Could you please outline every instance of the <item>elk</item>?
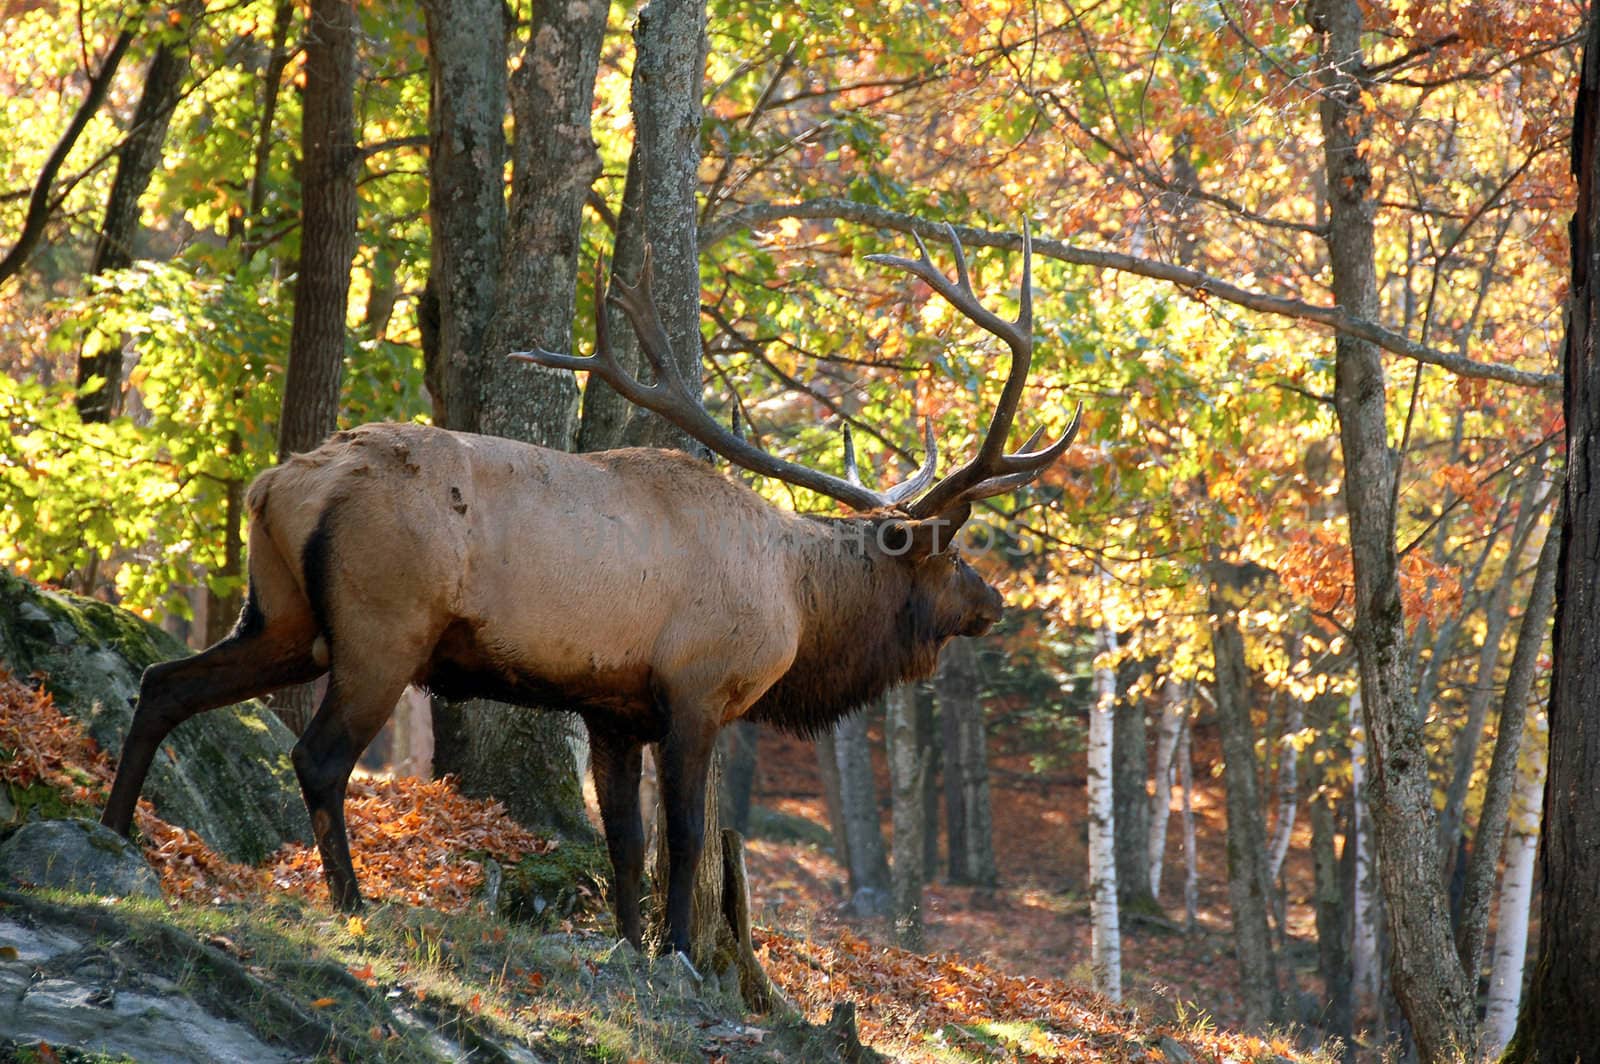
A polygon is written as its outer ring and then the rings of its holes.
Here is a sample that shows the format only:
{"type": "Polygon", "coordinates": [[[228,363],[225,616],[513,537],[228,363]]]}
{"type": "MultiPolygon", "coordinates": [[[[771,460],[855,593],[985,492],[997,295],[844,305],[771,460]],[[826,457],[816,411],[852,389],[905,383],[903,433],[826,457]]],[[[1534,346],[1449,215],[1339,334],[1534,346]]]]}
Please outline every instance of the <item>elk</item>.
{"type": "Polygon", "coordinates": [[[614,280],[607,297],[627,317],[656,376],[649,386],[633,378],[612,355],[599,298],[595,354],[586,357],[532,350],[511,357],[597,375],[635,405],[655,412],[736,465],[823,493],[858,512],[842,518],[803,516],[775,507],[744,485],[683,452],[637,448],[578,454],[414,424],[372,424],[346,431],[258,476],[249,490],[249,586],[242,614],[230,635],[193,657],[148,668],[102,822],[125,835],[155,750],[172,728],[196,714],[330,674],[327,695],[291,754],[335,906],[352,911],[361,905],[345,827],[344,796],[351,769],[410,682],[454,700],[482,696],[524,705],[575,708],[590,733],[594,779],[613,873],[613,901],[622,935],[641,946],[639,899],[644,840],[638,799],[643,743],[658,743],[669,858],[667,920],[670,947],[688,952],[692,884],[704,837],[705,781],[718,729],[742,717],[814,734],[895,684],[930,674],[950,637],[985,633],[1001,615],[1002,600],[950,543],[975,502],[1032,481],[1071,446],[1082,407],[1058,441],[1040,448],[1041,429],[1015,454],[1004,449],[1032,362],[1031,248],[1025,239],[1019,317],[1007,322],[984,308],[974,294],[954,230],[957,280],[935,267],[919,237],[920,259],[870,256],[923,279],[970,320],[1003,340],[1012,353],[1009,374],[976,456],[936,481],[937,446],[928,427],[925,462],[913,476],[883,492],[863,486],[847,435],[843,479],[777,458],[715,422],[679,376],[651,295],[648,251],[636,287],[614,280]]]}

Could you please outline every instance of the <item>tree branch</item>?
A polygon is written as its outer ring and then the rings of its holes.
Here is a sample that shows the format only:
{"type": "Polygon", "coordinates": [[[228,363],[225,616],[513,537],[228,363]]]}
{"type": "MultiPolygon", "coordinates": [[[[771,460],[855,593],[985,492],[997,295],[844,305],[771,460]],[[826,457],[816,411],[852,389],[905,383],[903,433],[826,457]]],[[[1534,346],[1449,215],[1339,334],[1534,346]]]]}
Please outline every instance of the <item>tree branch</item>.
{"type": "Polygon", "coordinates": [[[14,245],[0,262],[0,283],[19,272],[40,240],[50,215],[52,186],[59,171],[89,122],[102,105],[118,67],[135,36],[136,23],[130,21],[125,24],[98,70],[90,79],[87,92],[69,124],[46,160],[32,191],[22,231],[14,245]]]}
{"type": "MultiPolygon", "coordinates": [[[[1077,247],[1062,241],[1036,237],[1033,243],[1036,254],[1070,264],[1121,272],[1166,281],[1195,294],[1199,299],[1214,298],[1251,310],[1314,323],[1373,343],[1392,353],[1440,367],[1464,377],[1487,379],[1528,387],[1551,388],[1561,384],[1560,373],[1541,373],[1496,363],[1480,362],[1455,353],[1427,346],[1374,322],[1355,318],[1336,306],[1326,306],[1243,288],[1194,269],[1122,253],[1077,247]]],[[[948,242],[944,227],[911,214],[835,197],[823,197],[795,203],[762,203],[740,207],[701,230],[699,239],[702,250],[736,233],[787,218],[842,220],[948,242]]],[[[957,225],[953,230],[966,246],[1021,250],[1022,235],[957,225]]]]}

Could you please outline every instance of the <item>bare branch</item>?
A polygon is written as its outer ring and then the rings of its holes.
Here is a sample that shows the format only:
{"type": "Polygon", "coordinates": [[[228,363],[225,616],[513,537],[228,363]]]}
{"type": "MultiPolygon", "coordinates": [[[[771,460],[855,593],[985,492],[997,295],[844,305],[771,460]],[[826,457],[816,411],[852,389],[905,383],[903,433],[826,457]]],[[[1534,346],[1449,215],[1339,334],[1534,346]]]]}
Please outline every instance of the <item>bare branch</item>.
{"type": "MultiPolygon", "coordinates": [[[[1081,248],[1059,240],[1035,239],[1033,247],[1041,255],[1065,263],[1122,272],[1168,282],[1195,293],[1198,298],[1215,298],[1254,311],[1310,322],[1371,342],[1390,352],[1443,368],[1464,377],[1495,380],[1520,386],[1546,388],[1560,386],[1561,374],[1536,372],[1502,364],[1477,361],[1465,356],[1422,344],[1375,322],[1353,317],[1341,309],[1246,289],[1191,268],[1117,252],[1081,248]]],[[[800,202],[751,204],[728,213],[698,234],[702,250],[738,232],[788,218],[842,220],[949,242],[944,227],[906,213],[834,197],[824,197],[800,202]]],[[[966,245],[1019,250],[1024,246],[1022,234],[954,225],[953,232],[966,245]]]]}

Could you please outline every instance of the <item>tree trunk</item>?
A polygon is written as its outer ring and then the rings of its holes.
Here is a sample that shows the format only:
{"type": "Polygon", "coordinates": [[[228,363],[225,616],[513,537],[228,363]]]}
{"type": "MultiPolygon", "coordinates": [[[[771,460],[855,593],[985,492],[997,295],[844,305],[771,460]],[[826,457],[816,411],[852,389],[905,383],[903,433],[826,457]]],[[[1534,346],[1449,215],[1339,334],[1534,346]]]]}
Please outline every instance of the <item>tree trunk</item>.
{"type": "MultiPolygon", "coordinates": [[[[1119,910],[1152,913],[1160,910],[1150,889],[1149,844],[1150,807],[1148,733],[1143,700],[1124,699],[1114,708],[1113,779],[1115,838],[1119,910]]],[[[1145,663],[1139,662],[1118,687],[1128,691],[1134,677],[1145,670],[1145,663]]]]}
{"type": "Polygon", "coordinates": [[[1367,754],[1360,691],[1351,696],[1349,707],[1351,731],[1351,825],[1347,847],[1353,847],[1351,886],[1352,938],[1352,978],[1355,994],[1373,1003],[1378,999],[1381,986],[1378,955],[1377,907],[1375,897],[1378,881],[1368,800],[1367,754]]]}
{"type": "Polygon", "coordinates": [[[850,852],[846,822],[843,809],[839,760],[834,731],[830,730],[817,735],[815,745],[819,776],[821,780],[824,800],[833,841],[834,856],[837,863],[848,872],[850,868],[850,852]]]}
{"type": "Polygon", "coordinates": [[[1543,799],[1547,738],[1542,720],[1536,720],[1529,730],[1534,740],[1521,762],[1506,846],[1505,870],[1499,896],[1497,923],[1481,1048],[1486,1058],[1497,1058],[1513,1036],[1521,1000],[1541,809],[1543,799]]]}
{"type": "Polygon", "coordinates": [[[1227,874],[1245,1024],[1259,1030],[1277,1016],[1278,983],[1268,917],[1270,890],[1266,865],[1266,840],[1249,702],[1249,680],[1244,644],[1230,597],[1242,590],[1242,581],[1233,567],[1215,563],[1210,596],[1217,718],[1222,748],[1227,819],[1227,874]]]}
{"type": "Polygon", "coordinates": [[[946,796],[949,809],[950,873],[952,882],[992,888],[999,882],[993,842],[992,809],[987,763],[987,727],[979,694],[976,644],[970,639],[957,637],[942,652],[936,690],[946,727],[946,796]]]}
{"type": "Polygon", "coordinates": [[[942,754],[939,743],[933,693],[929,685],[915,684],[916,727],[920,762],[924,764],[921,803],[924,817],[923,852],[921,867],[923,883],[930,883],[936,878],[939,862],[939,844],[940,774],[942,770],[942,754]]]}
{"type": "MultiPolygon", "coordinates": [[[[506,352],[537,347],[560,351],[571,347],[582,204],[600,165],[588,123],[607,5],[546,5],[535,9],[519,72],[508,87],[515,119],[512,202],[508,221],[503,203],[503,119],[507,86],[498,28],[504,26],[502,4],[473,2],[426,5],[434,90],[430,122],[432,202],[439,323],[434,378],[440,385],[445,425],[566,449],[572,442],[577,393],[571,375],[507,361],[506,352]]],[[[589,831],[567,741],[572,718],[477,700],[435,715],[435,771],[457,773],[464,793],[499,797],[514,817],[532,826],[584,833],[589,831]]]]}
{"type": "Polygon", "coordinates": [[[1121,1001],[1121,964],[1117,877],[1113,769],[1114,714],[1117,697],[1115,658],[1118,648],[1116,632],[1108,623],[1101,623],[1094,674],[1096,698],[1090,714],[1087,771],[1089,832],[1089,871],[1091,891],[1091,967],[1095,989],[1117,1003],[1121,1001]]]}
{"type": "Polygon", "coordinates": [[[1178,759],[1181,788],[1181,820],[1185,871],[1184,890],[1185,924],[1187,930],[1192,932],[1198,927],[1198,871],[1196,830],[1193,798],[1195,790],[1193,772],[1192,737],[1192,723],[1187,719],[1180,729],[1178,759]]]}
{"type": "Polygon", "coordinates": [[[1578,182],[1578,204],[1571,227],[1572,275],[1564,374],[1567,469],[1558,569],[1552,688],[1549,706],[1549,763],[1541,841],[1540,926],[1538,958],[1517,1033],[1506,1059],[1552,1063],[1592,1058],[1600,1038],[1600,921],[1594,917],[1600,910],[1600,597],[1596,558],[1600,558],[1600,493],[1595,490],[1600,451],[1600,361],[1593,329],[1600,316],[1600,285],[1590,271],[1600,246],[1600,185],[1596,172],[1600,146],[1600,22],[1591,3],[1574,117],[1573,166],[1578,182]]]}
{"type": "MultiPolygon", "coordinates": [[[[1425,1061],[1443,1061],[1474,1051],[1474,999],[1455,954],[1445,894],[1438,876],[1437,826],[1422,719],[1414,702],[1416,683],[1401,600],[1395,535],[1396,463],[1389,446],[1383,356],[1374,343],[1342,332],[1336,338],[1335,402],[1346,474],[1344,484],[1355,582],[1353,640],[1357,651],[1372,764],[1372,807],[1381,876],[1394,940],[1392,982],[1425,1061]]],[[[1312,27],[1323,37],[1321,115],[1329,206],[1328,243],[1333,293],[1339,309],[1357,319],[1377,320],[1378,307],[1373,230],[1372,171],[1363,146],[1373,122],[1363,100],[1365,63],[1360,0],[1316,0],[1311,10],[1312,27]]]]}
{"type": "MultiPolygon", "coordinates": [[[[174,8],[183,37],[164,40],[152,57],[131,125],[117,154],[117,164],[91,266],[92,275],[125,268],[133,263],[135,243],[141,222],[141,199],[155,170],[161,162],[170,119],[189,68],[189,39],[202,4],[195,0],[187,0],[174,8]]],[[[76,402],[80,417],[85,422],[108,422],[121,412],[123,355],[120,343],[101,341],[108,345],[80,355],[75,381],[79,390],[76,402]],[[83,389],[93,376],[104,382],[91,392],[83,389]]]]}
{"type": "Polygon", "coordinates": [[[844,717],[835,725],[833,734],[839,780],[841,817],[847,849],[844,858],[849,880],[850,906],[856,915],[864,917],[883,916],[889,909],[889,866],[881,829],[865,712],[857,712],[844,717]]]}
{"type": "MultiPolygon", "coordinates": [[[[1308,783],[1312,793],[1308,810],[1312,833],[1313,889],[1318,955],[1318,971],[1323,981],[1325,1005],[1318,1024],[1327,1033],[1348,1045],[1353,1031],[1353,1007],[1350,956],[1351,915],[1336,840],[1338,821],[1334,783],[1329,777],[1332,759],[1327,740],[1332,721],[1326,719],[1334,699],[1326,694],[1313,699],[1310,707],[1314,736],[1308,783]]],[[[1353,859],[1352,841],[1347,834],[1345,842],[1347,854],[1353,859]]]]}
{"type": "MultiPolygon", "coordinates": [[[[634,34],[637,54],[631,82],[636,137],[629,163],[612,262],[612,275],[633,284],[642,266],[644,248],[650,247],[658,309],[682,378],[693,386],[702,379],[697,216],[706,18],[704,0],[653,0],[640,11],[634,34]]],[[[658,417],[633,409],[603,382],[591,379],[585,391],[579,450],[590,451],[628,445],[671,447],[701,454],[698,443],[658,417]]],[[[637,374],[640,361],[637,339],[621,312],[607,307],[613,352],[626,369],[637,374]]]]}
{"type": "Polygon", "coordinates": [[[721,737],[725,769],[722,790],[722,818],[725,826],[732,828],[742,836],[748,835],[752,793],[757,762],[758,726],[742,719],[724,730],[721,737]]]}
{"type": "Polygon", "coordinates": [[[340,391],[346,343],[350,274],[357,244],[357,181],[360,159],[357,151],[354,102],[357,18],[353,0],[311,0],[306,36],[305,87],[302,117],[303,156],[301,169],[302,209],[301,246],[279,439],[279,459],[317,448],[335,429],[340,405],[340,391]]]}
{"type": "Polygon", "coordinates": [[[885,715],[893,804],[892,910],[897,942],[903,948],[919,952],[924,942],[922,903],[923,865],[927,817],[924,805],[925,782],[928,766],[918,734],[914,685],[903,684],[889,691],[885,699],[885,715]]]}
{"type": "Polygon", "coordinates": [[[1183,728],[1188,705],[1185,695],[1185,685],[1169,677],[1162,684],[1162,707],[1158,730],[1156,756],[1154,771],[1155,785],[1151,795],[1147,849],[1150,895],[1159,905],[1160,888],[1167,844],[1167,831],[1170,818],[1172,790],[1175,782],[1176,756],[1180,732],[1183,728]]]}
{"type": "Polygon", "coordinates": [[[118,67],[137,34],[137,21],[128,19],[124,24],[95,73],[90,77],[85,96],[46,160],[31,191],[22,229],[12,246],[0,259],[0,283],[20,272],[42,237],[50,216],[55,178],[86,127],[105,101],[118,67]]]}
{"type": "Polygon", "coordinates": [[[1497,735],[1463,893],[1457,942],[1461,964],[1476,985],[1487,928],[1489,903],[1497,873],[1518,771],[1517,767],[1528,705],[1538,670],[1538,660],[1543,650],[1554,604],[1556,569],[1559,553],[1559,535],[1547,534],[1536,568],[1532,595],[1522,618],[1496,728],[1497,735]]]}

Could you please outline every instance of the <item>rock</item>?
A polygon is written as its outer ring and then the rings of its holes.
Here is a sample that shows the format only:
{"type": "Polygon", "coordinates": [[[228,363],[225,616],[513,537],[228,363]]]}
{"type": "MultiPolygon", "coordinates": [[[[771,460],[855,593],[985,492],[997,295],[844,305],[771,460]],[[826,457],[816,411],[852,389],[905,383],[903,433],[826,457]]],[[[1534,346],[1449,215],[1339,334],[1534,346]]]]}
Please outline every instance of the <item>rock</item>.
{"type": "Polygon", "coordinates": [[[0,874],[15,885],[48,887],[101,895],[161,897],[160,879],[145,861],[138,847],[109,829],[89,821],[55,820],[25,824],[0,846],[0,874]]]}
{"type": "Polygon", "coordinates": [[[1169,1064],[1192,1064],[1195,1056],[1169,1035],[1162,1035],[1157,1041],[1155,1047],[1163,1054],[1165,1061],[1169,1064]]]}
{"type": "Polygon", "coordinates": [[[214,1061],[289,1062],[294,1057],[280,1048],[270,1047],[240,1024],[208,1013],[168,980],[158,980],[127,969],[122,959],[94,947],[91,935],[80,939],[27,926],[11,918],[0,918],[0,941],[16,949],[0,955],[0,1059],[31,1059],[14,1050],[44,1042],[59,1050],[69,1047],[83,1052],[133,1060],[197,1064],[214,1061]]]}
{"type": "MultiPolygon", "coordinates": [[[[162,746],[143,791],[164,819],[199,832],[210,845],[233,860],[257,864],[287,841],[310,842],[309,827],[289,757],[294,735],[261,703],[252,702],[200,715],[178,727],[162,746]]],[[[19,677],[41,674],[60,711],[82,722],[95,741],[115,759],[130,725],[140,677],[147,665],[191,653],[181,642],[129,612],[98,601],[44,589],[0,569],[0,665],[19,677]]]]}

